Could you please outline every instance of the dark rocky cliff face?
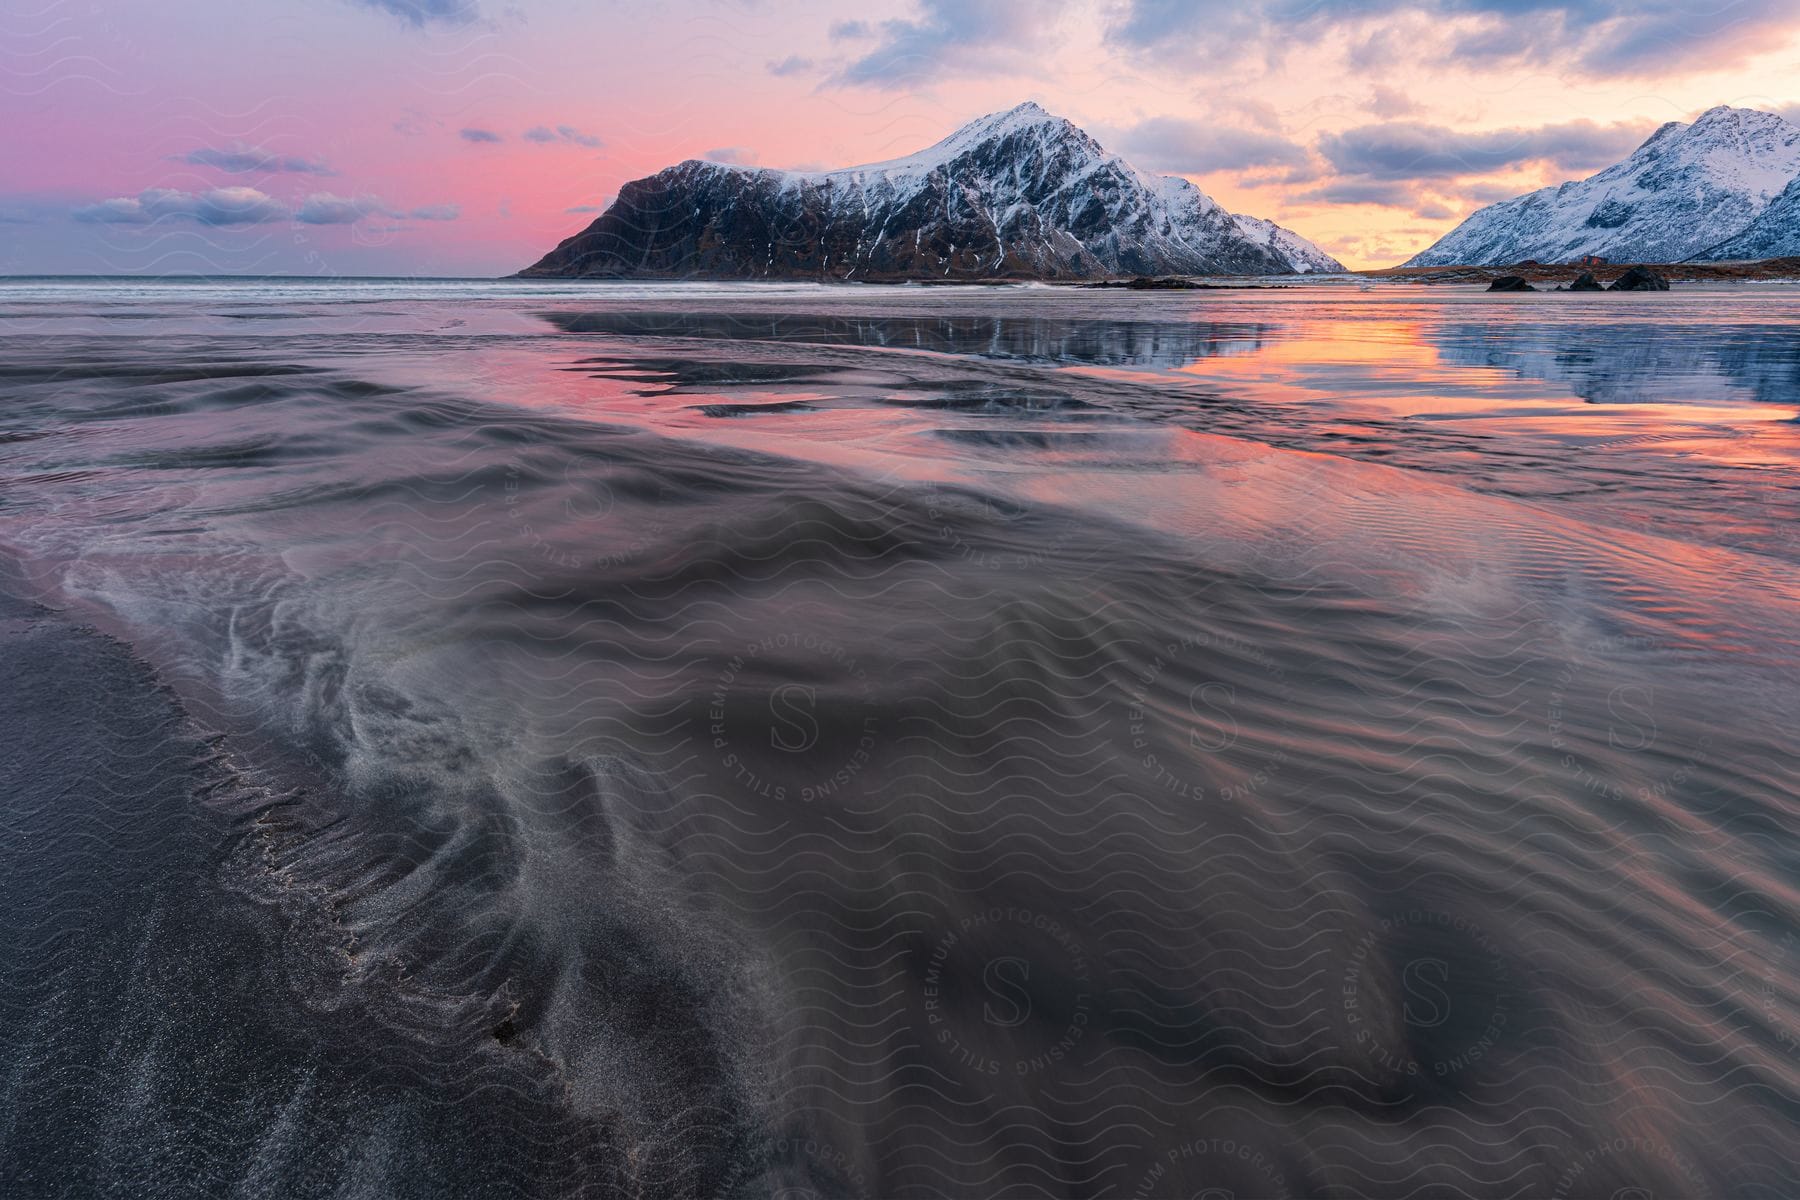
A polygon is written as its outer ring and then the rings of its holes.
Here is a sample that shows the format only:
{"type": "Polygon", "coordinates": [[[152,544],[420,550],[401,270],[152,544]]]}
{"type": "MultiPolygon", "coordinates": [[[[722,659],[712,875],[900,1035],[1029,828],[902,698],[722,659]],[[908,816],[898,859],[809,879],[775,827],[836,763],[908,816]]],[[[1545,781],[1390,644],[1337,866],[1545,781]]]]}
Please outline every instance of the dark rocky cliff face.
{"type": "Polygon", "coordinates": [[[689,162],[624,186],[615,204],[581,233],[565,241],[525,274],[643,277],[879,279],[883,278],[1090,277],[1106,269],[1077,239],[1046,228],[1035,213],[1024,214],[1010,233],[1038,244],[1032,251],[1006,246],[984,213],[960,198],[948,179],[937,180],[883,217],[871,231],[855,212],[833,211],[829,185],[783,189],[776,178],[689,162]]]}
{"type": "Polygon", "coordinates": [[[1314,246],[1278,227],[1228,213],[1184,180],[1149,177],[1107,153],[1075,126],[1029,105],[977,121],[919,156],[884,164],[827,173],[780,172],[690,160],[625,186],[607,212],[520,275],[568,277],[872,280],[1021,278],[1078,279],[1130,274],[1275,273],[1342,269],[1314,246]]]}

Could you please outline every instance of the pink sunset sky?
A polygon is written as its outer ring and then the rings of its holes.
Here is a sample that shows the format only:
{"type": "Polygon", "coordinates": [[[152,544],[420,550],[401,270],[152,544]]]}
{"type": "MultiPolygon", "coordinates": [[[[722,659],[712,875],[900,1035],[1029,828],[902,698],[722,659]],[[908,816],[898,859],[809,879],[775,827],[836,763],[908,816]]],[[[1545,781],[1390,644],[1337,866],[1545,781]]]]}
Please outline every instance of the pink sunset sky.
{"type": "Polygon", "coordinates": [[[1484,203],[1595,170],[1623,156],[1657,126],[1723,103],[1796,114],[1800,103],[1800,4],[1785,0],[1117,0],[1107,3],[911,0],[840,4],[734,0],[168,0],[150,5],[46,0],[1,11],[0,273],[252,273],[490,275],[514,272],[586,223],[623,183],[690,156],[770,166],[834,167],[895,157],[928,145],[971,117],[1033,99],[1144,168],[1188,177],[1233,210],[1279,220],[1354,266],[1389,265],[1424,247],[1484,203]]]}

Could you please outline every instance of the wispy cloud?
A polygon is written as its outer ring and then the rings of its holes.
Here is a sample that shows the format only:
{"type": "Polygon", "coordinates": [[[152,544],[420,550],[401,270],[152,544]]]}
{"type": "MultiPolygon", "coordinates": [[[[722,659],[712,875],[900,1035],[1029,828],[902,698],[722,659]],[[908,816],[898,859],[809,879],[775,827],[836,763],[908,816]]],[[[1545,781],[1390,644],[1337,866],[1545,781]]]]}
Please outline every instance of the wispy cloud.
{"type": "Polygon", "coordinates": [[[1268,167],[1304,167],[1310,160],[1305,148],[1276,133],[1243,130],[1196,119],[1159,117],[1145,120],[1120,132],[1118,149],[1136,165],[1151,169],[1191,174],[1268,167]]]}
{"type": "Polygon", "coordinates": [[[1000,70],[1027,64],[1030,48],[1040,43],[1064,6],[1063,0],[922,0],[917,18],[888,20],[875,26],[859,21],[839,23],[831,32],[839,40],[874,38],[877,44],[844,67],[831,80],[832,84],[898,89],[954,75],[1000,70]]]}
{"type": "Polygon", "coordinates": [[[701,156],[705,161],[734,165],[755,165],[758,156],[755,151],[742,147],[718,147],[705,151],[701,156]]]}
{"type": "Polygon", "coordinates": [[[301,223],[317,225],[350,224],[374,214],[392,216],[397,215],[387,211],[378,199],[371,196],[343,197],[330,193],[315,193],[307,197],[295,214],[295,219],[301,223]]]}
{"type": "Polygon", "coordinates": [[[1796,13],[1792,0],[1716,0],[1712,3],[1696,3],[1692,0],[1565,0],[1561,3],[1524,0],[1462,0],[1461,6],[1483,19],[1479,26],[1456,39],[1455,52],[1461,60],[1488,59],[1542,63],[1571,59],[1594,75],[1659,75],[1701,63],[1713,69],[1731,66],[1749,56],[1769,49],[1783,29],[1792,34],[1796,13]]]}
{"type": "Polygon", "coordinates": [[[1405,93],[1382,84],[1377,84],[1373,86],[1367,109],[1376,116],[1385,119],[1393,119],[1409,116],[1419,111],[1421,106],[1405,93]]]}
{"type": "Polygon", "coordinates": [[[571,125],[560,124],[553,127],[543,125],[535,126],[525,131],[522,135],[525,140],[542,145],[567,144],[596,148],[604,144],[600,138],[583,132],[571,125]]]}
{"type": "Polygon", "coordinates": [[[768,73],[777,77],[786,77],[804,73],[814,68],[814,60],[800,55],[789,55],[779,60],[771,60],[765,65],[768,73]]]}
{"type": "Polygon", "coordinates": [[[1650,124],[1633,122],[1606,125],[1584,120],[1537,127],[1468,132],[1417,122],[1391,122],[1361,126],[1320,137],[1319,150],[1340,174],[1372,180],[1440,179],[1486,174],[1527,163],[1544,162],[1566,171],[1592,170],[1622,158],[1652,131],[1650,124]]]}
{"type": "Polygon", "coordinates": [[[180,161],[194,165],[210,167],[232,173],[262,172],[267,173],[299,173],[321,175],[329,175],[334,173],[323,161],[288,155],[281,155],[239,142],[234,142],[226,148],[197,148],[180,157],[180,161]]]}
{"type": "Polygon", "coordinates": [[[452,221],[460,218],[460,207],[454,204],[425,205],[406,210],[389,207],[378,196],[366,195],[345,197],[327,193],[314,193],[306,198],[294,215],[296,222],[317,225],[351,224],[368,217],[379,216],[394,220],[452,221]]]}
{"type": "Polygon", "coordinates": [[[481,128],[466,127],[459,130],[459,137],[465,141],[476,144],[493,144],[503,142],[505,137],[497,132],[481,128]]]}
{"type": "Polygon", "coordinates": [[[1412,207],[1420,201],[1413,183],[1400,180],[1341,179],[1323,184],[1300,194],[1297,198],[1304,202],[1317,202],[1341,205],[1375,205],[1395,207],[1412,207]]]}
{"type": "Polygon", "coordinates": [[[394,15],[407,24],[421,28],[434,24],[457,26],[470,24],[482,18],[480,0],[350,0],[354,4],[394,15]]]}
{"type": "Polygon", "coordinates": [[[407,108],[399,119],[392,122],[392,127],[396,133],[411,137],[424,136],[432,126],[441,126],[442,122],[417,109],[407,108]]]}
{"type": "Polygon", "coordinates": [[[1360,65],[1372,67],[1371,56],[1396,65],[1428,52],[1457,61],[1491,67],[1508,63],[1556,63],[1598,76],[1671,74],[1702,64],[1717,70],[1791,37],[1796,19],[1792,0],[1531,0],[1353,0],[1328,4],[1317,0],[1127,0],[1107,32],[1110,44],[1155,60],[1191,66],[1258,55],[1278,59],[1286,47],[1311,42],[1333,32],[1352,32],[1361,40],[1360,65]],[[1398,36],[1392,22],[1418,13],[1438,20],[1447,36],[1437,49],[1398,36]]]}

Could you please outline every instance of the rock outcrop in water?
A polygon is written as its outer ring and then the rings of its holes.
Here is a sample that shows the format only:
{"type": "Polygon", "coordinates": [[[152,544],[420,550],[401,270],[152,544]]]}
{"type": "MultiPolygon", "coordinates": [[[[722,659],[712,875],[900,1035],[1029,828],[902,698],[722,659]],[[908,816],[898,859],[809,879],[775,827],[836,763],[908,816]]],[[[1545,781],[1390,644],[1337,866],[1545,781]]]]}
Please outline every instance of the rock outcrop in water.
{"type": "Polygon", "coordinates": [[[1670,287],[1669,281],[1661,275],[1641,266],[1634,266],[1627,271],[1607,289],[1613,291],[1668,291],[1670,287]]]}
{"type": "Polygon", "coordinates": [[[1105,150],[1073,124],[1030,103],[971,122],[941,142],[908,158],[815,174],[689,160],[624,186],[606,213],[527,269],[519,277],[896,280],[1061,279],[1212,274],[1262,275],[1342,271],[1342,265],[1304,238],[1266,220],[1229,213],[1186,179],[1149,175],[1105,150]]]}
{"type": "Polygon", "coordinates": [[[1405,266],[1505,264],[1533,258],[1546,262],[1574,262],[1593,254],[1615,261],[1672,263],[1694,258],[1712,261],[1763,257],[1800,252],[1800,127],[1772,113],[1719,105],[1690,124],[1667,122],[1624,160],[1588,178],[1546,188],[1480,209],[1405,266]]]}

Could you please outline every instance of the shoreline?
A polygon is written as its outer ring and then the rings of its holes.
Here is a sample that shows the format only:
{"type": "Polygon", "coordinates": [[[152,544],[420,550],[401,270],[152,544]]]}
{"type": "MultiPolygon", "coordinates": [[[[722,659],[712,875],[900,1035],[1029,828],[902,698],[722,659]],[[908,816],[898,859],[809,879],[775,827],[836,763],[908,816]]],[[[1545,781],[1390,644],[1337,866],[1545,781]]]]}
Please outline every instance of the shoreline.
{"type": "Polygon", "coordinates": [[[506,282],[684,283],[805,283],[887,287],[957,287],[1038,286],[1129,291],[1196,291],[1280,287],[1315,281],[1391,281],[1405,283],[1486,283],[1503,276],[1520,276],[1533,283],[1568,284],[1584,273],[1592,273],[1601,284],[1611,283],[1633,267],[1643,267],[1675,282],[1800,282],[1800,255],[1762,260],[1665,263],[1620,262],[1591,265],[1572,263],[1453,264],[1444,266],[1366,268],[1332,272],[1255,275],[1116,276],[1056,279],[1023,277],[830,279],[808,276],[600,276],[521,274],[499,277],[506,282]]]}
{"type": "Polygon", "coordinates": [[[1800,255],[1780,258],[1734,262],[1612,263],[1593,266],[1530,262],[1507,264],[1459,264],[1442,266],[1365,268],[1335,273],[1304,273],[1269,275],[1126,276],[1054,279],[1020,277],[843,279],[793,276],[605,276],[512,274],[499,276],[287,275],[249,274],[86,275],[0,274],[0,287],[36,284],[179,284],[460,283],[464,284],[509,283],[550,286],[576,284],[805,284],[887,288],[925,288],[1040,287],[1119,291],[1265,290],[1310,284],[1380,282],[1424,284],[1484,284],[1502,276],[1519,276],[1534,284],[1569,284],[1585,271],[1607,285],[1635,266],[1641,266],[1677,283],[1741,283],[1800,282],[1800,255]]]}
{"type": "Polygon", "coordinates": [[[1503,276],[1519,276],[1532,283],[1570,283],[1585,271],[1604,284],[1613,282],[1631,268],[1641,266],[1674,282],[1759,282],[1800,280],[1800,256],[1759,260],[1708,262],[1652,263],[1621,262],[1590,265],[1528,261],[1510,264],[1465,264],[1441,266],[1372,268],[1351,272],[1356,277],[1424,283],[1484,283],[1503,276]]]}

